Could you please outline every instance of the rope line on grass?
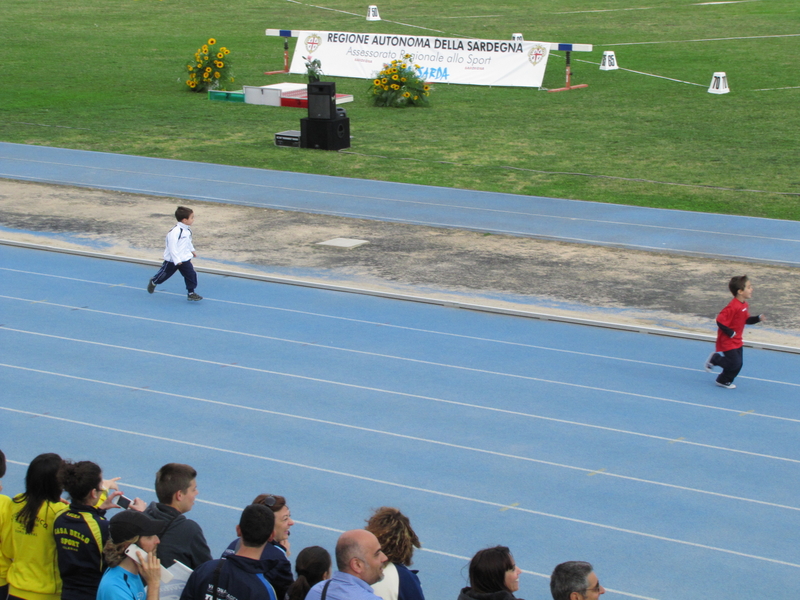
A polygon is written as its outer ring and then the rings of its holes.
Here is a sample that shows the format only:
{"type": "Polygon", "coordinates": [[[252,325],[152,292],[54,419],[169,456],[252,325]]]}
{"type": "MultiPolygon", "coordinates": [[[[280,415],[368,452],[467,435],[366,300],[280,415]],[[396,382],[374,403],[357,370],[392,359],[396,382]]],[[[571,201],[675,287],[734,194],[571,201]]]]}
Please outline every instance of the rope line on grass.
{"type": "MultiPolygon", "coordinates": [[[[655,74],[638,71],[617,66],[619,70],[621,70],[667,80],[702,87],[707,87],[703,84],[702,84],[676,79],[672,78],[655,74]]],[[[575,59],[575,62],[580,62],[594,65],[598,66],[601,64],[583,59],[575,59]]],[[[550,53],[553,55],[558,56],[554,53],[550,53]]]]}
{"type": "Polygon", "coordinates": [[[723,41],[745,40],[758,39],[764,39],[790,37],[800,37],[800,33],[794,34],[780,34],[772,35],[750,36],[719,38],[696,39],[688,40],[667,40],[657,41],[635,42],[604,44],[597,44],[598,47],[623,46],[639,45],[658,44],[679,43],[700,42],[723,41]]]}
{"type": "Polygon", "coordinates": [[[426,160],[408,157],[391,157],[343,150],[339,150],[339,154],[347,154],[364,157],[421,162],[429,164],[440,164],[471,168],[487,168],[511,170],[549,175],[558,175],[605,179],[661,185],[708,189],[723,191],[738,192],[759,193],[794,196],[800,196],[800,192],[790,192],[726,187],[707,184],[691,184],[610,175],[575,172],[550,171],[502,165],[498,166],[480,166],[472,165],[447,161],[426,160]]]}
{"type": "MultiPolygon", "coordinates": [[[[286,0],[289,2],[308,7],[331,11],[358,17],[362,17],[363,15],[354,13],[347,11],[321,6],[299,2],[298,0],[286,0]]],[[[430,31],[438,33],[446,33],[446,32],[439,30],[421,26],[404,23],[385,19],[380,19],[384,22],[430,31]]]]}

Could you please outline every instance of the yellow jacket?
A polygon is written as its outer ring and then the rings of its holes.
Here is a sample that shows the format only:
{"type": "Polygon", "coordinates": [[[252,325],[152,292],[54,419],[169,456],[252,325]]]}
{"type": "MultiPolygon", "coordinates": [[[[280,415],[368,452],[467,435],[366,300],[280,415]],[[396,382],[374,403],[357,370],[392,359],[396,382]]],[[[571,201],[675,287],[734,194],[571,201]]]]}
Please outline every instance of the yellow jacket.
{"type": "Polygon", "coordinates": [[[7,573],[11,560],[11,559],[4,554],[2,541],[8,533],[5,531],[4,527],[11,500],[8,496],[0,495],[0,587],[1,587],[7,584],[7,573]]]}
{"type": "Polygon", "coordinates": [[[15,519],[17,515],[24,505],[21,494],[12,501],[0,506],[0,523],[4,533],[0,535],[1,553],[11,560],[6,576],[9,586],[9,594],[28,600],[60,600],[62,583],[59,573],[53,529],[55,518],[69,507],[66,503],[45,501],[40,508],[34,528],[31,534],[26,533],[24,526],[15,519]]]}

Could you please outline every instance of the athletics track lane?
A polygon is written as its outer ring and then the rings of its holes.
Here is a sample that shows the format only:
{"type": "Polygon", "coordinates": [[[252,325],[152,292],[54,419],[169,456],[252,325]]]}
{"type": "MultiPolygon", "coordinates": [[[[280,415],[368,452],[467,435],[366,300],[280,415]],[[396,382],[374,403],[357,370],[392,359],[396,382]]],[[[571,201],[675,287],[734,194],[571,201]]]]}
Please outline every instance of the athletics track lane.
{"type": "Polygon", "coordinates": [[[474,230],[539,238],[779,264],[800,266],[800,222],[648,208],[580,201],[381,182],[379,195],[373,181],[85,151],[16,144],[0,143],[0,177],[6,178],[277,209],[474,230]]]}
{"type": "Polygon", "coordinates": [[[164,462],[187,462],[199,469],[200,500],[190,516],[203,525],[215,556],[232,538],[238,510],[261,491],[286,494],[298,524],[293,531],[293,550],[317,543],[331,549],[340,530],[362,526],[371,509],[394,504],[409,515],[425,547],[414,556],[429,600],[453,598],[464,581],[466,559],[479,548],[498,543],[509,545],[522,569],[520,597],[547,599],[547,575],[556,563],[576,557],[594,562],[610,598],[706,598],[779,596],[797,580],[800,560],[794,532],[800,523],[798,355],[749,350],[738,390],[720,390],[699,366],[710,347],[698,342],[598,329],[201,274],[202,303],[186,303],[178,281],[170,281],[150,297],[143,288],[152,267],[0,246],[0,387],[0,445],[13,462],[4,483],[7,493],[19,492],[26,462],[41,451],[56,451],[68,458],[98,460],[109,475],[122,475],[127,493],[151,500],[153,472],[164,462]]]}

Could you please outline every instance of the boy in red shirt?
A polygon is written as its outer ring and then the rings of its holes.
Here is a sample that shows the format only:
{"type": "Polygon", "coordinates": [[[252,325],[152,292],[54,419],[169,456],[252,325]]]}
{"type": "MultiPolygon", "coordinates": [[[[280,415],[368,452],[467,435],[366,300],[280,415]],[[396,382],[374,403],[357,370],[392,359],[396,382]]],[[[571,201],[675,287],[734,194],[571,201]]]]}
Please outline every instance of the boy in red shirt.
{"type": "Polygon", "coordinates": [[[729,389],[735,389],[733,381],[740,371],[743,364],[743,341],[742,337],[745,325],[754,324],[766,320],[765,315],[750,316],[747,302],[752,296],[753,289],[747,275],[733,277],[730,281],[728,286],[734,298],[719,314],[716,320],[718,330],[715,351],[711,353],[705,364],[706,371],[711,372],[714,366],[720,366],[723,370],[716,380],[718,386],[729,389]]]}

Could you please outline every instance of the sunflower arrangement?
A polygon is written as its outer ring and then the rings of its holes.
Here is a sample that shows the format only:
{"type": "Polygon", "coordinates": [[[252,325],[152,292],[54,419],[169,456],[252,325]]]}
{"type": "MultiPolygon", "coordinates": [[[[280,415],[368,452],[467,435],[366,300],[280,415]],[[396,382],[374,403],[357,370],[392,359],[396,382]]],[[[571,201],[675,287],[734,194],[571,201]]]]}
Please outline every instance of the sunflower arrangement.
{"type": "Polygon", "coordinates": [[[430,86],[426,84],[417,74],[421,66],[410,63],[411,55],[406,53],[402,59],[394,60],[389,64],[385,64],[383,69],[378,73],[370,88],[370,96],[372,103],[376,106],[400,107],[417,106],[425,106],[429,105],[430,86]]]}
{"type": "Polygon", "coordinates": [[[231,71],[230,50],[225,47],[217,47],[215,38],[211,38],[194,53],[194,61],[187,64],[188,78],[185,83],[191,91],[200,92],[215,89],[223,90],[227,89],[227,85],[235,81],[231,71]]]}

